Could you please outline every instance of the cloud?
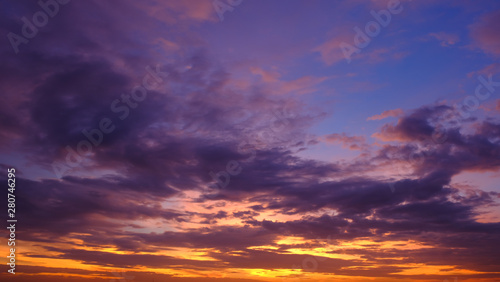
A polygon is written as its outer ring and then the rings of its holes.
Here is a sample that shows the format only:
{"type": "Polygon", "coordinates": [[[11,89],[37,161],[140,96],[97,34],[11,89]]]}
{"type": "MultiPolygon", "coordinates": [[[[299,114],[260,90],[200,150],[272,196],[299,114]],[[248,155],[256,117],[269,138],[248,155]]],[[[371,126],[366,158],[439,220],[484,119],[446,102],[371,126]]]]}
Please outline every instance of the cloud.
{"type": "Polygon", "coordinates": [[[367,120],[379,120],[384,119],[388,117],[397,117],[402,115],[403,114],[403,110],[401,109],[392,109],[394,110],[389,110],[385,111],[378,115],[377,115],[367,118],[367,120]]]}
{"type": "Polygon", "coordinates": [[[481,49],[486,53],[496,56],[500,55],[500,40],[497,34],[497,32],[500,27],[500,10],[496,10],[482,15],[479,20],[470,26],[470,35],[474,42],[474,46],[481,49]]]}
{"type": "Polygon", "coordinates": [[[255,67],[250,67],[250,72],[254,75],[258,75],[264,86],[269,94],[282,95],[289,95],[296,94],[300,95],[307,94],[311,94],[318,91],[318,85],[327,80],[328,77],[303,76],[293,80],[286,80],[282,79],[282,74],[276,71],[270,70],[265,70],[261,68],[255,67]]]}
{"type": "Polygon", "coordinates": [[[311,51],[318,52],[321,56],[322,61],[328,65],[332,65],[336,63],[340,62],[346,59],[340,47],[340,43],[347,43],[351,44],[354,32],[350,33],[351,29],[347,26],[345,28],[337,27],[332,33],[333,37],[329,39],[320,45],[316,47],[311,51]]]}
{"type": "MultiPolygon", "coordinates": [[[[32,176],[21,167],[17,178],[16,203],[23,226],[18,233],[25,246],[26,273],[33,273],[40,282],[43,275],[65,273],[89,279],[111,279],[102,268],[129,268],[137,280],[210,281],[208,277],[227,274],[249,278],[252,271],[283,271],[279,278],[292,278],[288,271],[313,253],[323,260],[316,269],[317,275],[347,275],[360,277],[407,278],[403,273],[415,264],[466,271],[471,279],[498,275],[500,224],[480,222],[481,209],[495,206],[500,194],[469,187],[455,187],[450,179],[466,171],[497,171],[500,166],[500,124],[494,118],[455,120],[450,106],[430,104],[410,111],[393,109],[368,118],[373,121],[396,116],[397,122],[384,124],[374,136],[388,144],[367,144],[366,137],[333,132],[323,136],[310,135],[311,127],[325,115],[296,96],[321,90],[320,84],[333,76],[293,75],[272,67],[252,67],[248,87],[234,88],[234,79],[241,79],[234,65],[221,63],[192,28],[217,20],[211,1],[175,2],[146,1],[140,5],[134,2],[89,2],[85,4],[74,1],[29,44],[20,46],[20,55],[13,56],[10,46],[0,45],[3,102],[0,107],[2,153],[8,156],[0,165],[7,168],[11,158],[25,159],[34,171],[32,176]],[[80,141],[86,138],[82,131],[97,128],[102,117],[110,117],[115,127],[80,165],[75,166],[59,179],[52,174],[52,161],[66,162],[68,146],[75,149],[80,141]],[[160,86],[147,92],[147,97],[135,106],[129,106],[129,116],[123,120],[109,106],[140,84],[147,73],[146,66],[157,66],[168,75],[160,86]],[[327,162],[307,158],[300,152],[318,144],[318,140],[364,151],[362,155],[350,160],[327,162]],[[84,264],[101,269],[91,273],[83,269],[32,266],[61,260],[75,265],[84,264]],[[220,188],[210,173],[226,172],[228,184],[220,188]],[[407,163],[408,172],[397,175],[387,167],[407,163]],[[242,167],[239,174],[227,174],[228,164],[234,162],[242,167]],[[434,142],[436,130],[446,136],[445,142],[434,142]],[[320,238],[330,238],[330,244],[318,242],[320,238]]],[[[343,59],[337,44],[354,36],[347,30],[347,34],[332,31],[330,39],[315,49],[326,64],[334,64],[343,59]]],[[[495,18],[486,14],[473,29],[478,31],[477,40],[486,51],[494,53],[489,37],[495,18]]],[[[0,19],[2,31],[20,29],[18,15],[10,14],[0,19]]],[[[393,49],[379,47],[363,56],[384,60],[393,49]]],[[[13,2],[12,9],[26,15],[32,7],[25,3],[13,2]]],[[[438,279],[438,275],[412,274],[415,279],[438,279]]],[[[373,89],[374,85],[358,83],[358,89],[373,89]]],[[[385,1],[372,1],[377,8],[385,1]]],[[[297,269],[300,275],[313,274],[297,269]]],[[[58,277],[60,282],[73,278],[58,277]]],[[[451,44],[443,35],[436,36],[451,44]]]]}
{"type": "MultiPolygon", "coordinates": [[[[237,144],[229,142],[224,145],[207,142],[214,138],[204,134],[189,139],[175,134],[166,138],[153,130],[134,139],[127,137],[127,144],[116,139],[115,146],[104,147],[95,160],[101,167],[109,167],[116,162],[128,168],[124,174],[93,177],[68,176],[60,180],[29,180],[20,178],[19,215],[28,220],[24,229],[26,240],[44,244],[47,251],[44,257],[81,261],[89,264],[128,268],[137,266],[156,267],[167,264],[190,270],[238,268],[287,268],[303,260],[303,256],[291,253],[287,250],[305,247],[298,244],[277,244],[283,235],[312,240],[329,237],[338,244],[371,238],[379,242],[414,240],[434,248],[406,251],[393,248],[389,257],[404,257],[402,263],[427,263],[429,258],[449,248],[456,248],[456,257],[469,255],[467,262],[457,258],[454,262],[471,270],[490,272],[496,271],[494,267],[471,262],[470,258],[488,258],[494,266],[498,261],[493,243],[500,231],[499,223],[482,223],[475,220],[479,208],[494,204],[495,194],[472,189],[466,191],[450,186],[452,176],[467,170],[499,169],[498,154],[500,144],[490,141],[500,136],[500,125],[492,122],[477,122],[476,133],[466,135],[450,129],[447,143],[431,145],[420,160],[413,163],[415,178],[387,179],[367,175],[368,167],[406,157],[419,150],[415,143],[423,145],[436,126],[435,121],[446,113],[447,107],[440,105],[419,108],[401,117],[390,133],[405,141],[398,147],[383,147],[373,156],[350,163],[331,164],[298,158],[288,149],[264,147],[258,150],[254,159],[244,162],[248,157],[237,150],[237,144]],[[224,167],[229,160],[241,162],[244,168],[224,189],[204,188],[210,180],[207,171],[224,167]],[[49,241],[81,239],[87,247],[103,245],[129,253],[119,254],[88,249],[46,245],[49,241]],[[163,207],[165,203],[193,190],[202,195],[197,199],[185,200],[199,209],[204,205],[213,205],[211,209],[194,211],[177,206],[163,207]],[[154,254],[172,248],[186,248],[203,251],[207,260],[187,259],[174,255],[154,254]],[[156,221],[183,229],[154,232],[154,227],[145,223],[156,221]],[[469,234],[480,234],[485,243],[465,239],[469,234]],[[218,225],[219,221],[237,220],[234,226],[218,225]],[[161,140],[161,144],[148,144],[142,139],[161,140]],[[253,249],[271,245],[273,251],[253,249]],[[137,255],[138,248],[150,253],[137,255]],[[426,230],[432,230],[434,236],[426,236],[426,230]],[[217,207],[213,204],[221,201],[226,204],[217,207]],[[394,183],[394,191],[388,188],[390,183],[394,183]],[[195,217],[200,218],[199,224],[194,222],[195,217]],[[274,220],[267,220],[272,215],[276,216],[274,220]]],[[[380,247],[371,249],[348,248],[349,255],[366,256],[370,261],[327,258],[316,271],[325,273],[337,271],[346,275],[369,276],[377,274],[390,276],[402,268],[378,266],[371,273],[348,268],[384,264],[380,247]]],[[[363,144],[363,137],[332,134],[324,138],[332,142],[363,144]]],[[[433,259],[435,264],[448,268],[449,260],[433,259]]],[[[382,133],[388,134],[387,127],[383,127],[382,133]]]]}
{"type": "Polygon", "coordinates": [[[330,134],[325,136],[324,139],[326,142],[335,144],[336,143],[340,143],[343,147],[348,148],[352,150],[358,150],[367,149],[368,145],[366,143],[366,139],[362,136],[354,136],[350,137],[343,133],[342,134],[334,133],[335,134],[330,134]]]}
{"type": "Polygon", "coordinates": [[[436,125],[447,124],[451,120],[456,123],[458,114],[453,112],[451,107],[444,105],[433,105],[431,106],[425,106],[415,110],[411,114],[399,118],[396,124],[386,124],[381,128],[380,132],[373,134],[373,136],[383,141],[417,141],[432,140],[438,129],[436,125]]]}
{"type": "Polygon", "coordinates": [[[443,32],[439,32],[435,33],[430,33],[429,36],[434,38],[439,41],[441,46],[446,47],[454,45],[460,41],[459,37],[456,35],[443,32]]]}

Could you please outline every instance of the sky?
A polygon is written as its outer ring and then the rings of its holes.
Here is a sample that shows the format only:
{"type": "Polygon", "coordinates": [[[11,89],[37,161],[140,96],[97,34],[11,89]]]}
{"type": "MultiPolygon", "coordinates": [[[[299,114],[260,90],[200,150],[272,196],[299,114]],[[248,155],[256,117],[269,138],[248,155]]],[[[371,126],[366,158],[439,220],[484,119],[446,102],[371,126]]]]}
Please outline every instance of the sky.
{"type": "Polygon", "coordinates": [[[8,0],[0,2],[0,98],[0,176],[6,197],[0,246],[1,281],[198,281],[205,282],[296,281],[410,281],[500,281],[500,79],[500,1],[488,0],[348,0],[214,0],[77,1],[61,0],[20,1],[8,0]],[[8,191],[11,179],[15,179],[15,190],[8,191]]]}

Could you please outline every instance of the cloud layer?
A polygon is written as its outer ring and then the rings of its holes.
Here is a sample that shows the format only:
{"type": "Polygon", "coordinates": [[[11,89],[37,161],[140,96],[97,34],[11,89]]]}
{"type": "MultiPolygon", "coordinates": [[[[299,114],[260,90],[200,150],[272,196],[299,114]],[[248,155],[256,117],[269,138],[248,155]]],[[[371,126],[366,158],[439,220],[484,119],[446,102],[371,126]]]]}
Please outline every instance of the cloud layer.
{"type": "MultiPolygon", "coordinates": [[[[399,279],[441,281],[450,275],[473,281],[496,281],[500,262],[498,208],[499,192],[474,185],[457,185],[454,179],[466,173],[498,173],[500,166],[500,127],[498,100],[492,99],[497,110],[479,109],[470,118],[461,117],[451,103],[431,102],[411,107],[395,107],[385,104],[377,116],[359,108],[360,121],[375,127],[345,132],[339,128],[355,127],[349,116],[324,130],[314,131],[333,114],[324,107],[333,101],[340,104],[352,98],[324,86],[332,82],[340,88],[350,79],[358,79],[355,88],[374,84],[358,69],[341,70],[348,75],[321,69],[341,64],[337,44],[351,35],[353,18],[343,20],[318,41],[304,36],[304,43],[289,52],[304,56],[292,62],[290,54],[275,55],[272,46],[263,55],[277,58],[263,65],[221,43],[233,44],[211,28],[216,25],[230,34],[229,26],[219,20],[210,1],[147,1],[73,2],[58,5],[58,13],[15,53],[7,39],[0,47],[2,103],[0,107],[1,167],[17,167],[16,209],[19,220],[20,281],[82,281],[86,279],[108,280],[128,276],[138,281],[213,281],[271,281],[308,278],[321,282],[334,277],[348,281],[391,281],[399,279]],[[346,158],[322,159],[336,143],[357,156],[346,158]],[[310,67],[309,74],[289,71],[297,65],[310,67]],[[312,60],[319,65],[307,66],[312,60]]],[[[481,13],[476,22],[468,24],[472,48],[463,48],[490,58],[498,55],[497,11],[481,13]]],[[[402,45],[385,46],[401,25],[394,23],[371,49],[367,48],[355,61],[366,59],[366,65],[391,64],[411,53],[402,45]]],[[[30,21],[40,8],[35,2],[9,2],[0,19],[1,32],[22,35],[23,15],[30,21]]],[[[448,32],[429,33],[442,43],[415,40],[425,44],[435,44],[437,48],[453,48],[460,42],[448,32]]],[[[278,7],[245,2],[226,15],[238,15],[240,8],[255,12],[260,7],[267,7],[263,20],[278,7]]],[[[382,9],[378,0],[367,4],[338,4],[339,11],[382,9]]],[[[298,13],[303,4],[313,13],[323,13],[305,3],[293,3],[291,11],[298,13]]],[[[427,5],[402,3],[419,14],[427,5]]]]}

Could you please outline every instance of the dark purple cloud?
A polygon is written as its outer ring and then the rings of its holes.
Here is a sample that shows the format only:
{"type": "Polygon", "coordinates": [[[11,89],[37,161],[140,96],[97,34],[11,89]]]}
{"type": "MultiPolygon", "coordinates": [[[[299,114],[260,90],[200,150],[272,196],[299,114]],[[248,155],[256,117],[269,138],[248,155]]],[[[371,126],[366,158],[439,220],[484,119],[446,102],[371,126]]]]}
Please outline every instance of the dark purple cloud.
{"type": "MultiPolygon", "coordinates": [[[[441,279],[439,275],[402,276],[407,264],[422,264],[483,272],[470,275],[471,279],[498,277],[500,224],[479,218],[488,210],[497,208],[499,194],[474,187],[465,188],[455,183],[454,178],[468,172],[497,172],[500,166],[500,120],[486,116],[461,118],[453,107],[442,104],[425,105],[410,111],[383,112],[382,116],[397,116],[398,122],[383,124],[374,135],[379,143],[371,144],[368,137],[341,132],[318,136],[311,134],[311,128],[328,116],[296,92],[301,87],[269,87],[262,83],[241,78],[246,61],[226,62],[208,47],[208,40],[192,29],[218,20],[209,1],[173,2],[146,1],[144,7],[131,1],[85,2],[70,1],[27,43],[20,44],[17,55],[7,39],[0,47],[0,88],[3,100],[0,106],[0,166],[4,169],[24,160],[27,166],[18,168],[16,197],[19,222],[19,239],[45,251],[27,250],[23,255],[28,259],[59,259],[75,261],[86,265],[125,268],[140,282],[155,279],[187,281],[191,278],[178,278],[152,271],[134,271],[141,267],[193,272],[262,269],[300,269],[305,256],[289,249],[325,247],[318,240],[326,237],[331,247],[358,240],[372,240],[373,246],[328,250],[328,254],[357,256],[357,259],[325,257],[313,271],[325,274],[386,278],[441,279]],[[322,161],[305,156],[324,144],[324,140],[362,151],[361,155],[349,160],[322,161]],[[407,250],[402,248],[377,249],[376,243],[411,241],[430,247],[407,250]],[[127,100],[137,86],[145,86],[147,79],[158,83],[146,92],[144,99],[127,100]],[[208,260],[180,257],[173,253],[179,249],[203,253],[208,260]],[[84,156],[78,152],[82,142],[93,143],[91,153],[84,156]],[[404,173],[398,173],[387,168],[406,164],[404,173]],[[111,132],[103,133],[102,120],[108,120],[111,132]],[[297,242],[277,243],[285,237],[299,238],[297,242]],[[83,132],[94,132],[92,136],[101,140],[96,144],[83,132]],[[59,176],[54,165],[63,170],[59,176]]],[[[22,33],[22,16],[30,17],[40,9],[36,1],[18,2],[10,1],[3,4],[5,17],[0,17],[0,32],[22,33]]],[[[496,21],[492,12],[479,18],[479,23],[471,26],[477,45],[495,56],[492,28],[496,21]]],[[[24,273],[67,273],[105,279],[106,271],[89,272],[82,269],[34,266],[23,266],[24,273]]],[[[261,80],[273,80],[282,75],[260,69],[261,80]]]]}

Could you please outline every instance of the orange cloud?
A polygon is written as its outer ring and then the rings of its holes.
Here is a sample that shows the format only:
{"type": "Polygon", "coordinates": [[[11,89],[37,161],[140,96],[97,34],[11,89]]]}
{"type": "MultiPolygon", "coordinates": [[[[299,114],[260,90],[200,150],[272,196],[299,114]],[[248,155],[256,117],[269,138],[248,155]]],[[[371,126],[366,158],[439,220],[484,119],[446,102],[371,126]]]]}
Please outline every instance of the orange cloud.
{"type": "Polygon", "coordinates": [[[370,116],[372,117],[367,118],[367,120],[379,120],[384,119],[388,117],[397,117],[402,115],[403,114],[403,110],[398,108],[399,109],[388,110],[378,115],[370,116]]]}
{"type": "Polygon", "coordinates": [[[189,20],[202,22],[205,21],[217,21],[217,16],[211,1],[200,0],[182,1],[162,1],[152,0],[145,3],[141,3],[131,2],[136,5],[137,10],[145,10],[150,17],[169,23],[176,23],[176,22],[189,20]]]}
{"type": "Polygon", "coordinates": [[[342,144],[342,147],[347,148],[351,150],[361,150],[367,148],[366,140],[365,137],[361,136],[348,136],[344,133],[340,134],[336,133],[333,134],[325,135],[324,139],[327,143],[338,144],[342,144]]]}
{"type": "Polygon", "coordinates": [[[257,67],[251,67],[250,70],[251,73],[259,76],[263,83],[270,87],[271,93],[278,95],[294,93],[301,95],[310,93],[314,92],[318,90],[316,86],[329,78],[325,76],[321,77],[316,77],[308,75],[307,76],[303,76],[293,80],[285,80],[281,79],[281,73],[273,70],[265,70],[261,68],[257,67]]]}
{"type": "MultiPolygon", "coordinates": [[[[321,56],[322,61],[328,65],[332,65],[336,63],[346,59],[339,45],[343,42],[351,42],[353,36],[351,33],[345,32],[340,33],[336,33],[335,37],[328,40],[324,43],[317,47],[312,50],[315,52],[319,52],[321,56]]],[[[352,30],[348,28],[343,29],[350,32],[352,30]]]]}

